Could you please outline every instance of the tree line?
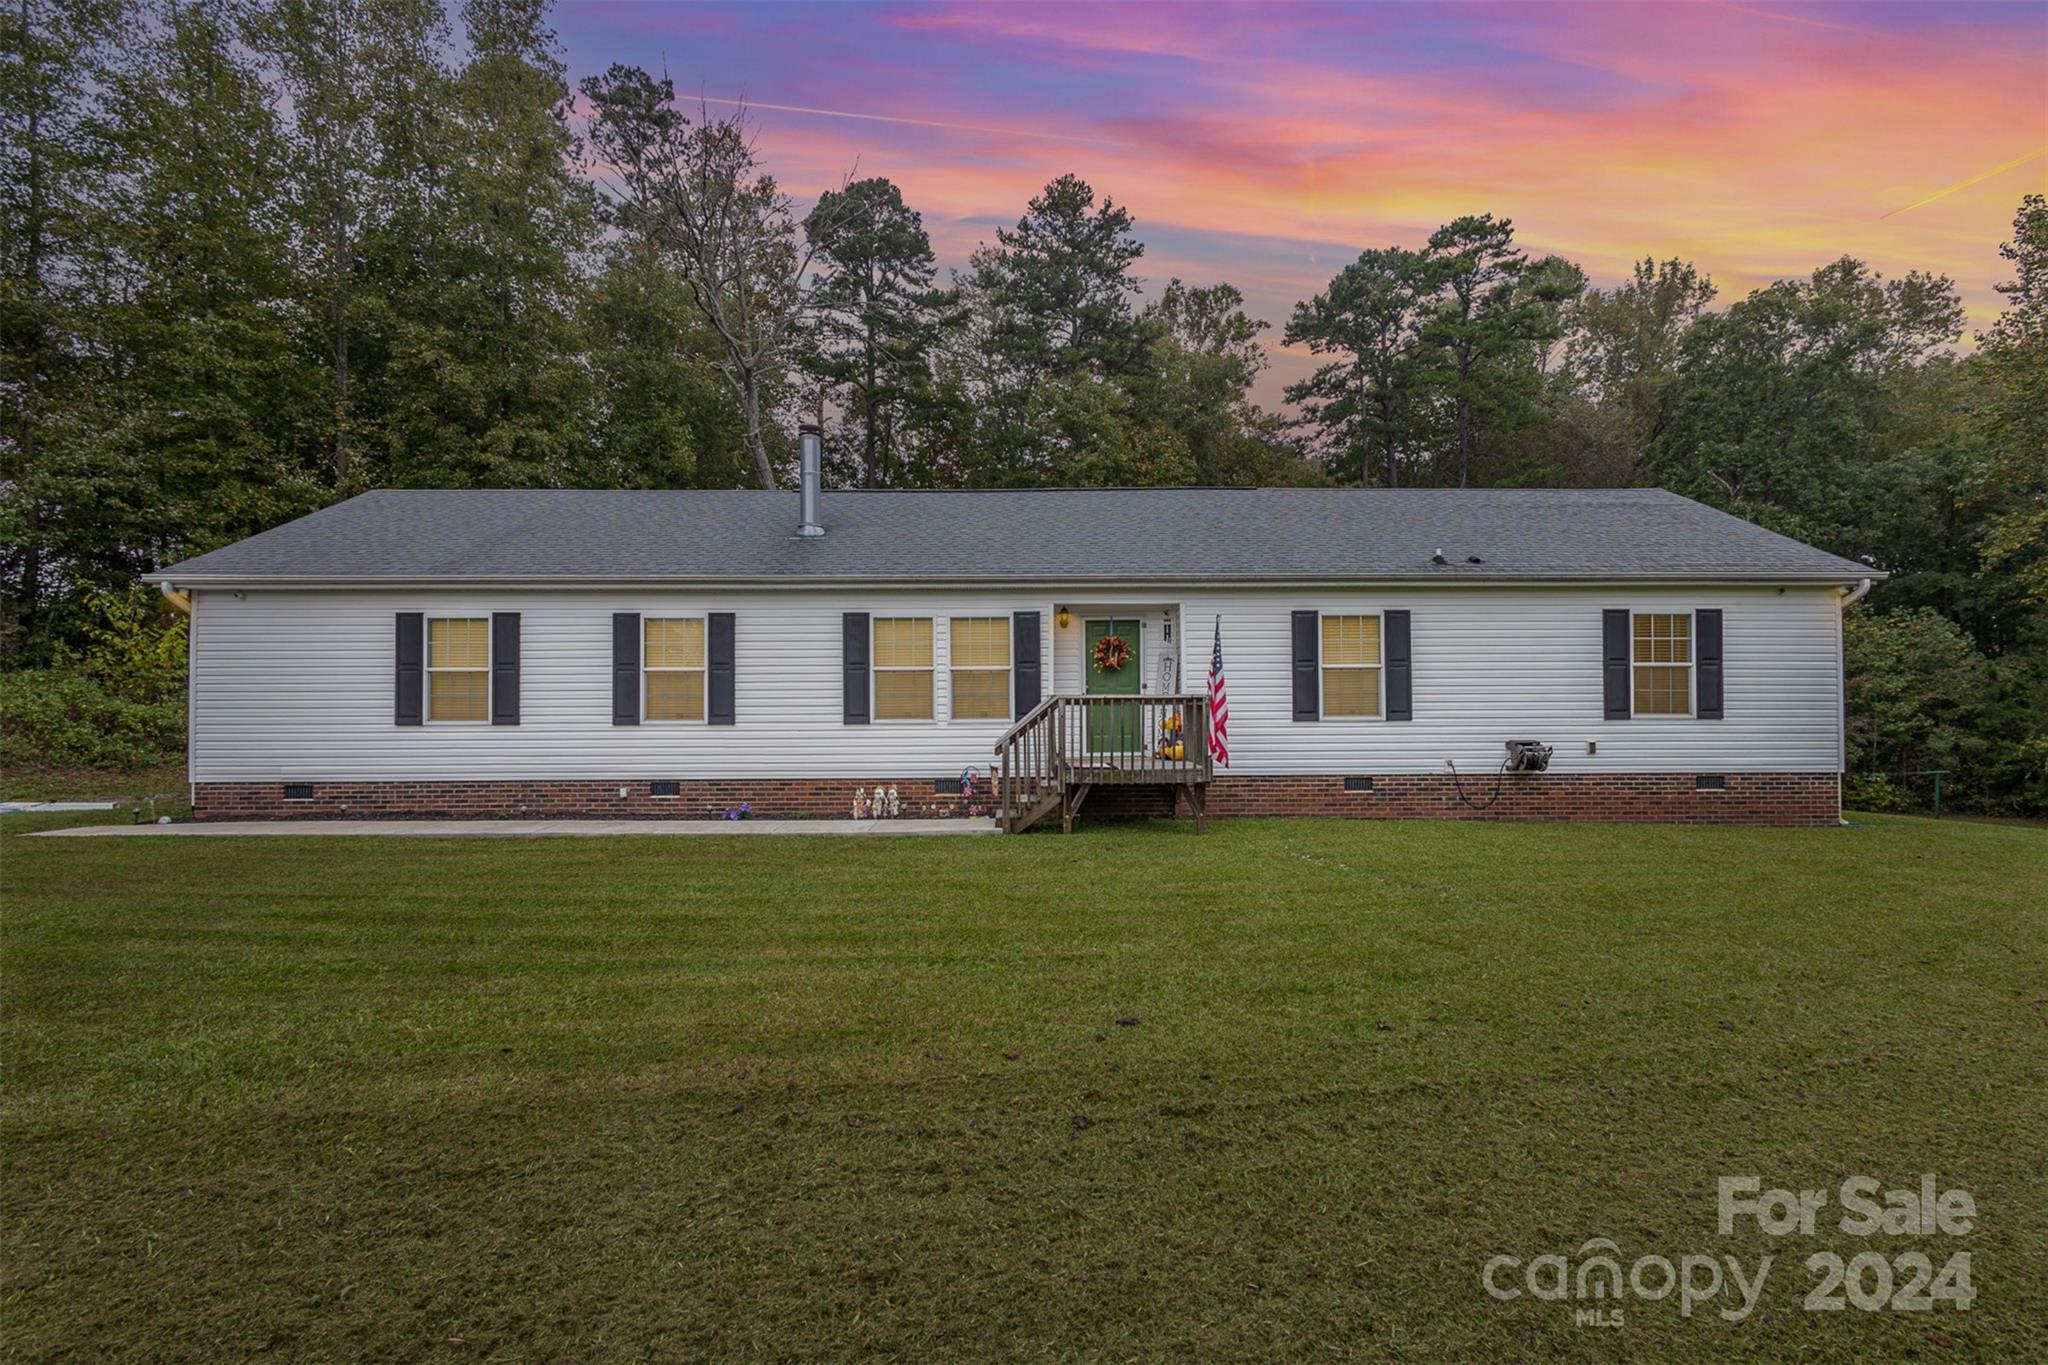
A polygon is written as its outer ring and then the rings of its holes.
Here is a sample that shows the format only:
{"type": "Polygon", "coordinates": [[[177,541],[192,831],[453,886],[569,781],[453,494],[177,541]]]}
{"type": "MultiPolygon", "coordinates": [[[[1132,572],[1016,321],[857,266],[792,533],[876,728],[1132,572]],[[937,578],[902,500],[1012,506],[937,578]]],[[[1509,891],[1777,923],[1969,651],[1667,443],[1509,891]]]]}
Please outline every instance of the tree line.
{"type": "Polygon", "coordinates": [[[1941,275],[1887,279],[1848,257],[1726,303],[1692,262],[1646,259],[1617,287],[1596,289],[1573,261],[1525,251],[1505,217],[1461,216],[1414,244],[1370,247],[1282,320],[1277,337],[1316,361],[1276,413],[1253,399],[1273,330],[1229,283],[1166,282],[1148,295],[1138,226],[1126,208],[1072,174],[1051,181],[959,269],[941,274],[922,218],[887,177],[862,175],[799,205],[769,173],[746,111],[679,102],[666,76],[624,65],[573,84],[538,0],[198,0],[13,0],[0,30],[0,655],[11,668],[59,662],[107,627],[105,602],[149,570],[372,487],[770,487],[789,476],[797,421],[821,422],[833,481],[875,488],[1076,485],[1665,486],[1893,573],[1852,619],[1852,724],[1853,764],[1874,771],[1959,766],[1987,806],[2048,808],[2048,341],[2048,206],[2029,196],[2013,222],[2003,316],[1966,355],[1959,291],[1941,275]]]}

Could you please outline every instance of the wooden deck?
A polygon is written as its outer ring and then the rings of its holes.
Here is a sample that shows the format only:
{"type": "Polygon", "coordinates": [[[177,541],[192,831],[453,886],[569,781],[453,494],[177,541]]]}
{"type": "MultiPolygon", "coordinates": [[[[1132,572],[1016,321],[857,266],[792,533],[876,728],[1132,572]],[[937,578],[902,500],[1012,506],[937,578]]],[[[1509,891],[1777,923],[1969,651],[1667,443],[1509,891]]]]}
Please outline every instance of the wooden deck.
{"type": "Polygon", "coordinates": [[[1016,724],[996,746],[995,819],[1006,832],[1019,833],[1058,811],[1066,833],[1090,793],[1098,786],[1151,786],[1186,792],[1199,832],[1205,831],[1204,795],[1212,771],[1206,735],[1207,701],[1198,694],[1149,696],[1056,695],[1045,700],[1016,724]]]}

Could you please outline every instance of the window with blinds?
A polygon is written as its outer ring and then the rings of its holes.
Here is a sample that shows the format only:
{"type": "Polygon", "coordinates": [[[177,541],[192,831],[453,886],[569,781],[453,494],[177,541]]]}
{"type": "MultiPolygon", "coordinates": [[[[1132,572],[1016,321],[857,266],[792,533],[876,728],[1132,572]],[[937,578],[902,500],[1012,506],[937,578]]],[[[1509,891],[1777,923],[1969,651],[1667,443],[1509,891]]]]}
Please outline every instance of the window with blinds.
{"type": "Polygon", "coordinates": [[[1692,618],[1690,613],[1637,613],[1632,617],[1633,709],[1636,716],[1686,716],[1692,714],[1692,618]]]}
{"type": "Polygon", "coordinates": [[[951,714],[954,719],[1008,719],[1010,712],[1011,629],[1009,617],[954,617],[949,623],[951,714]]]}
{"type": "Polygon", "coordinates": [[[1377,615],[1324,615],[1321,619],[1322,716],[1326,717],[1377,717],[1381,715],[1382,677],[1381,622],[1377,615]]]}
{"type": "Polygon", "coordinates": [[[429,618],[427,622],[427,720],[437,722],[487,722],[489,718],[489,618],[471,618],[429,618]]]}
{"type": "Polygon", "coordinates": [[[706,714],[706,667],[705,620],[701,617],[647,617],[643,619],[643,716],[646,721],[704,721],[706,714]]]}
{"type": "Polygon", "coordinates": [[[871,662],[875,720],[930,720],[934,718],[933,618],[873,618],[871,662]]]}

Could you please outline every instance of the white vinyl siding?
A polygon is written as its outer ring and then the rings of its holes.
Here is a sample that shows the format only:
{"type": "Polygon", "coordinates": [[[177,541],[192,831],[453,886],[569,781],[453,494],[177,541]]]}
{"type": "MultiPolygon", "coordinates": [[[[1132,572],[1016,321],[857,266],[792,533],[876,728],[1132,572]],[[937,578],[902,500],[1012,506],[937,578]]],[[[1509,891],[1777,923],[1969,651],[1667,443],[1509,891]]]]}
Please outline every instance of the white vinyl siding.
{"type": "Polygon", "coordinates": [[[1447,757],[1465,768],[1498,764],[1504,739],[1531,738],[1556,746],[1553,772],[1837,772],[1840,726],[1839,593],[1829,588],[1424,587],[1379,589],[1217,588],[1090,596],[1119,611],[1080,607],[1082,590],[1051,582],[1008,590],[673,590],[203,591],[193,622],[192,774],[195,781],[542,779],[957,776],[968,765],[985,774],[1009,719],[952,717],[944,636],[948,619],[1039,611],[1048,691],[1079,692],[1082,619],[1093,614],[1141,617],[1146,691],[1154,691],[1165,650],[1174,650],[1185,689],[1201,691],[1219,613],[1230,689],[1232,774],[1442,773],[1447,757]],[[521,725],[393,725],[393,615],[406,610],[486,619],[492,610],[522,612],[521,725]],[[735,613],[737,725],[611,725],[611,614],[735,613]],[[1376,615],[1394,607],[1412,611],[1414,721],[1365,725],[1291,721],[1291,611],[1376,615]],[[1657,612],[1723,609],[1725,720],[1603,721],[1602,608],[1657,612]],[[934,711],[944,722],[849,726],[841,723],[842,612],[935,619],[934,711]],[[1055,604],[1075,601],[1072,628],[1056,629],[1055,604]],[[1178,608],[1172,645],[1164,643],[1165,604],[1178,608]]]}
{"type": "Polygon", "coordinates": [[[1834,588],[1716,587],[1487,587],[1342,591],[1229,590],[1184,598],[1184,664],[1199,691],[1217,613],[1221,613],[1230,705],[1231,773],[1442,773],[1449,758],[1462,770],[1499,764],[1506,739],[1537,739],[1556,748],[1550,771],[1562,773],[1838,771],[1839,660],[1834,644],[1840,594],[1834,588]],[[1360,726],[1292,721],[1291,610],[1331,612],[1396,609],[1411,610],[1413,721],[1360,726]],[[1604,721],[1602,609],[1612,607],[1669,612],[1723,609],[1725,720],[1604,721]]]}

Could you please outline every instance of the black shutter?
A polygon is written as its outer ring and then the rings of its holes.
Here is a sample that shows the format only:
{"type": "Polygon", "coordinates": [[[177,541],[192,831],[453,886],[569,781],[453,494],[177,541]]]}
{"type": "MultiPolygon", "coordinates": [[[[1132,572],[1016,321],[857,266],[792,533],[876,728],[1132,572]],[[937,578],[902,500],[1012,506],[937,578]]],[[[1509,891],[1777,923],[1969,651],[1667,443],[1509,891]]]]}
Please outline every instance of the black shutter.
{"type": "Polygon", "coordinates": [[[1627,609],[1606,609],[1603,613],[1603,658],[1604,718],[1608,720],[1628,720],[1632,714],[1631,679],[1631,612],[1627,609]]]}
{"type": "Polygon", "coordinates": [[[1036,706],[1042,698],[1041,618],[1039,611],[1013,612],[1013,718],[1020,719],[1036,706]]]}
{"type": "Polygon", "coordinates": [[[1293,720],[1297,722],[1314,722],[1320,719],[1319,674],[1319,613],[1314,610],[1297,610],[1292,613],[1292,640],[1293,720]]]}
{"type": "Polygon", "coordinates": [[[1407,610],[1388,610],[1383,613],[1383,649],[1386,671],[1386,720],[1391,721],[1412,721],[1411,613],[1407,610]]]}
{"type": "Polygon", "coordinates": [[[641,627],[639,613],[615,613],[613,617],[613,724],[617,726],[638,725],[641,719],[640,672],[641,627]]]}
{"type": "Polygon", "coordinates": [[[419,612],[404,612],[396,614],[395,679],[395,724],[399,726],[421,726],[424,718],[424,615],[419,612]]]}
{"type": "Polygon", "coordinates": [[[735,617],[732,612],[708,614],[708,723],[712,725],[735,725],[735,617]]]}
{"type": "Polygon", "coordinates": [[[1723,613],[1721,609],[1700,609],[1695,612],[1696,714],[1699,719],[1719,720],[1724,718],[1723,655],[1723,613]]]}
{"type": "Polygon", "coordinates": [[[869,614],[862,612],[846,612],[843,616],[843,724],[868,724],[870,720],[869,672],[870,651],[869,614]]]}
{"type": "Polygon", "coordinates": [[[491,616],[490,660],[491,676],[490,711],[491,725],[520,725],[521,616],[516,612],[494,612],[491,616]]]}

